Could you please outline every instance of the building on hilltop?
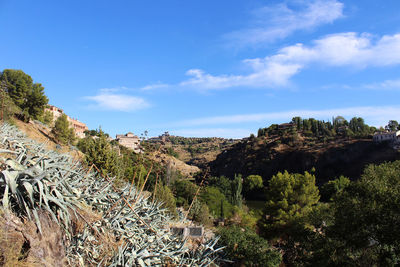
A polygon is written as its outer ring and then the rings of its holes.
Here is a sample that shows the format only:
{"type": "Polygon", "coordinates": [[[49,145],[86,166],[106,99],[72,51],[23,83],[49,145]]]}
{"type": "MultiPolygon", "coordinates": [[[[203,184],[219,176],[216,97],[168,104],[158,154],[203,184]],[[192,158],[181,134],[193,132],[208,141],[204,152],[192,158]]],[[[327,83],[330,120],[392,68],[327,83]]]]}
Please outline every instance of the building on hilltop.
{"type": "Polygon", "coordinates": [[[74,130],[75,134],[78,138],[84,138],[85,136],[85,131],[89,130],[85,123],[78,121],[77,119],[71,118],[67,116],[67,118],[70,124],[74,130]]]}
{"type": "Polygon", "coordinates": [[[158,137],[152,137],[148,139],[148,141],[153,142],[166,142],[170,140],[170,137],[174,137],[170,135],[168,131],[164,132],[161,136],[160,134],[158,137]]]}
{"type": "Polygon", "coordinates": [[[48,111],[52,113],[53,117],[53,121],[57,120],[63,113],[63,110],[57,107],[51,105],[47,105],[49,106],[45,108],[45,111],[48,111]]]}
{"type": "Polygon", "coordinates": [[[131,149],[136,153],[142,153],[143,151],[140,145],[140,141],[139,137],[135,135],[131,132],[128,132],[128,133],[124,135],[118,134],[117,133],[116,138],[115,140],[121,145],[127,148],[131,149]]]}
{"type": "Polygon", "coordinates": [[[373,137],[373,141],[378,143],[381,142],[387,141],[396,143],[400,143],[400,130],[396,131],[388,132],[376,132],[373,137]]]}
{"type": "MultiPolygon", "coordinates": [[[[74,130],[76,137],[80,138],[84,138],[85,137],[85,133],[84,132],[88,130],[88,128],[85,123],[78,121],[77,119],[71,118],[67,115],[66,115],[70,125],[74,130]]],[[[63,114],[64,114],[63,110],[55,106],[49,105],[45,109],[45,111],[48,111],[52,113],[53,117],[53,122],[54,122],[63,114]]]]}
{"type": "Polygon", "coordinates": [[[162,142],[167,142],[165,141],[169,140],[170,135],[168,131],[165,132],[165,133],[160,136],[160,138],[162,142]]]}

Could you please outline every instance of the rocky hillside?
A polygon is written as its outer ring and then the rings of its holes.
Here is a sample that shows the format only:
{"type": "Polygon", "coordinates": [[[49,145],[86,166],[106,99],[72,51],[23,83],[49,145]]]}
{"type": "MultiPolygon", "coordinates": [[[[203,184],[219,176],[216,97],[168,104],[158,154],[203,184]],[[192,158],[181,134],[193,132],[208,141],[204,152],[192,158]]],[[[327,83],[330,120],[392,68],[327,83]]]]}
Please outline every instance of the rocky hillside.
{"type": "Polygon", "coordinates": [[[227,149],[240,140],[217,138],[190,138],[175,136],[169,136],[162,141],[158,140],[152,141],[156,143],[161,143],[165,149],[164,151],[170,155],[184,162],[189,165],[198,166],[196,167],[202,168],[206,167],[208,163],[216,159],[219,154],[223,151],[227,149]]]}
{"type": "Polygon", "coordinates": [[[318,185],[322,184],[331,179],[341,175],[345,175],[353,179],[359,178],[365,166],[372,163],[377,164],[387,161],[392,161],[400,159],[400,153],[389,146],[384,144],[378,145],[372,142],[372,139],[350,139],[338,138],[328,141],[320,141],[304,137],[299,135],[296,142],[289,141],[283,137],[261,137],[250,139],[245,139],[226,150],[217,156],[216,160],[210,162],[209,166],[213,175],[218,176],[224,175],[228,177],[233,177],[235,173],[239,173],[245,176],[252,174],[257,174],[262,176],[264,180],[267,180],[273,175],[280,171],[298,172],[311,171],[314,167],[318,185]]]}
{"type": "Polygon", "coordinates": [[[157,162],[166,167],[171,169],[172,173],[174,171],[178,171],[185,177],[189,178],[194,177],[192,176],[201,170],[196,166],[190,165],[189,165],[182,161],[172,156],[165,153],[160,152],[156,152],[152,154],[151,159],[152,159],[157,162]]]}

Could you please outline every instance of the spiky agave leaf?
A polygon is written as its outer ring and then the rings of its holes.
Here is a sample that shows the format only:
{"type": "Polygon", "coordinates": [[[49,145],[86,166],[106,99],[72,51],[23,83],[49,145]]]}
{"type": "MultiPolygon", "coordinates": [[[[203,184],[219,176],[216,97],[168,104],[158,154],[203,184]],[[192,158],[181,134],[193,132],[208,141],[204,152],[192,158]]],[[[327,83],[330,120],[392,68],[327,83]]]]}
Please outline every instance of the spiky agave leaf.
{"type": "Polygon", "coordinates": [[[45,149],[43,145],[38,144],[27,138],[14,127],[3,123],[0,127],[0,153],[15,155],[14,159],[3,160],[7,169],[3,170],[0,182],[0,195],[4,209],[9,209],[22,216],[33,217],[39,230],[43,232],[38,214],[39,209],[46,211],[52,219],[62,225],[66,235],[66,239],[69,244],[67,248],[67,256],[71,265],[112,266],[159,266],[167,263],[183,266],[207,266],[218,261],[220,248],[215,248],[216,241],[212,240],[208,243],[201,244],[196,250],[191,250],[185,245],[185,241],[170,234],[168,227],[172,220],[159,203],[149,201],[133,187],[127,185],[120,189],[113,188],[112,178],[104,179],[97,173],[73,161],[70,156],[45,149]],[[75,233],[71,228],[73,218],[85,221],[83,229],[75,233]],[[81,213],[86,209],[91,209],[85,214],[81,213]]]}

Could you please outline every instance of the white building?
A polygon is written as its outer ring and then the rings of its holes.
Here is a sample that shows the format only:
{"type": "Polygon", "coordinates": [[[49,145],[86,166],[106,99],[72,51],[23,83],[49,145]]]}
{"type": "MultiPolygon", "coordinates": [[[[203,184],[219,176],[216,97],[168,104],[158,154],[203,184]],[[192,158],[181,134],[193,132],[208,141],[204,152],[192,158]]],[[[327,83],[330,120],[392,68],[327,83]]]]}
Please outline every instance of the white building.
{"type": "Polygon", "coordinates": [[[400,130],[392,132],[378,132],[374,134],[373,139],[374,142],[382,142],[387,141],[396,142],[400,142],[400,130]]]}
{"type": "Polygon", "coordinates": [[[140,146],[140,141],[139,137],[130,132],[128,134],[122,135],[117,134],[115,140],[121,145],[133,150],[136,153],[140,153],[142,152],[142,148],[140,146]]]}
{"type": "MultiPolygon", "coordinates": [[[[70,125],[74,130],[76,137],[80,138],[84,138],[85,137],[85,133],[84,132],[89,129],[88,128],[85,123],[81,122],[76,119],[72,118],[67,115],[67,119],[70,125]]],[[[52,113],[53,117],[53,123],[63,114],[64,114],[63,110],[57,107],[51,105],[47,105],[49,106],[45,108],[45,111],[48,111],[52,113]]]]}

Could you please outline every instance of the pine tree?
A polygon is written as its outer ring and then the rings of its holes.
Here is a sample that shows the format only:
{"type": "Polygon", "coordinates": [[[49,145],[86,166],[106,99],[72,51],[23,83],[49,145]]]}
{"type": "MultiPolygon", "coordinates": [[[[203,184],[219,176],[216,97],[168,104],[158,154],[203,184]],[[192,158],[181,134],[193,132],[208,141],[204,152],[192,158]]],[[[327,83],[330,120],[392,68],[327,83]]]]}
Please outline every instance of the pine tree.
{"type": "Polygon", "coordinates": [[[40,118],[43,115],[44,109],[48,102],[48,98],[45,96],[44,92],[44,88],[41,84],[37,83],[34,83],[28,95],[27,96],[27,101],[25,107],[28,111],[29,115],[36,119],[40,118]]]}
{"type": "Polygon", "coordinates": [[[44,108],[48,102],[48,98],[44,95],[44,88],[41,84],[37,83],[33,83],[33,79],[29,75],[25,73],[21,70],[5,69],[0,75],[0,81],[4,85],[9,96],[13,101],[21,110],[27,117],[31,116],[35,119],[39,119],[43,112],[44,108]]]}
{"type": "Polygon", "coordinates": [[[121,176],[122,168],[120,168],[121,162],[118,158],[117,153],[113,150],[104,133],[101,130],[98,138],[87,137],[79,141],[78,146],[81,151],[85,154],[85,161],[88,165],[95,164],[100,170],[103,175],[113,175],[119,177],[121,176]]]}
{"type": "Polygon", "coordinates": [[[241,174],[237,175],[235,174],[234,180],[231,182],[232,190],[231,189],[232,195],[232,199],[231,203],[236,206],[241,207],[242,205],[243,198],[242,197],[242,184],[243,184],[242,180],[242,176],[241,174]]]}
{"type": "Polygon", "coordinates": [[[267,199],[262,222],[262,226],[267,236],[276,237],[288,232],[295,225],[300,221],[311,211],[313,206],[318,203],[319,197],[319,192],[318,188],[315,184],[315,176],[307,172],[303,174],[291,174],[286,171],[283,173],[279,173],[272,177],[269,182],[269,186],[267,194],[267,199]]]}
{"type": "Polygon", "coordinates": [[[49,111],[45,111],[44,113],[42,122],[48,125],[52,125],[53,121],[53,114],[49,111]]]}
{"type": "Polygon", "coordinates": [[[55,122],[55,125],[53,129],[53,132],[58,140],[62,143],[65,144],[72,143],[76,137],[72,128],[69,128],[69,123],[66,115],[62,114],[55,122]]]}

